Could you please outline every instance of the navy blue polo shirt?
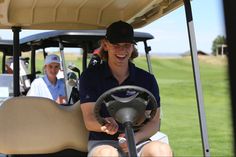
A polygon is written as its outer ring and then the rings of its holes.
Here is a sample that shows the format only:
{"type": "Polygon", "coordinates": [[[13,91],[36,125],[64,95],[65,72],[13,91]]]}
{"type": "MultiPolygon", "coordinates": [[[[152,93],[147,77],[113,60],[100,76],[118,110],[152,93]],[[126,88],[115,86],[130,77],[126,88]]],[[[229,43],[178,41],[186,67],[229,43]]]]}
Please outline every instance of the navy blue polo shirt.
{"type": "MultiPolygon", "coordinates": [[[[160,103],[159,90],[157,82],[154,76],[154,75],[151,74],[137,67],[132,63],[130,61],[129,66],[129,75],[125,81],[121,84],[119,85],[118,81],[115,78],[112,74],[107,62],[103,62],[103,64],[99,64],[95,66],[92,66],[82,73],[80,80],[80,103],[92,102],[96,102],[96,101],[99,97],[101,95],[106,91],[110,89],[118,86],[127,85],[133,85],[142,87],[146,89],[152,93],[156,99],[158,104],[158,107],[160,107],[160,103]]],[[[101,132],[90,132],[89,136],[89,140],[117,140],[117,138],[119,134],[111,135],[101,132]]],[[[108,112],[104,106],[102,104],[101,111],[101,116],[104,117],[110,117],[108,112]]],[[[149,106],[147,106],[147,109],[149,109],[149,106]]]]}

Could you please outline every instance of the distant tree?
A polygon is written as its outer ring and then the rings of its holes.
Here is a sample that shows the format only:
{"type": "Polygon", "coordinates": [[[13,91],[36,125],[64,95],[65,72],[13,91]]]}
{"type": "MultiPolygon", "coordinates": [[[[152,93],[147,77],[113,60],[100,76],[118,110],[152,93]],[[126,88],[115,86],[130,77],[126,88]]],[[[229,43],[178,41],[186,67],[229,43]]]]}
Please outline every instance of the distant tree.
{"type": "Polygon", "coordinates": [[[223,36],[218,35],[214,40],[212,46],[212,51],[213,55],[216,55],[217,50],[220,45],[225,44],[226,44],[226,38],[223,36]]]}
{"type": "Polygon", "coordinates": [[[190,56],[191,54],[192,53],[188,50],[189,51],[185,51],[185,52],[180,55],[184,57],[186,56],[190,56]]]}

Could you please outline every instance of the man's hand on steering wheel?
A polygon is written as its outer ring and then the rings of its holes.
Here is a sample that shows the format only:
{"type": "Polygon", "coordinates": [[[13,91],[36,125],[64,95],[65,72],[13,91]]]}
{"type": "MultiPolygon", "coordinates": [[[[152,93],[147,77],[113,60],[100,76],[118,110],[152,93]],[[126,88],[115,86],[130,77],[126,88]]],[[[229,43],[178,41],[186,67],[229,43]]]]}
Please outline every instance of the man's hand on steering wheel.
{"type": "Polygon", "coordinates": [[[101,127],[101,131],[106,133],[110,135],[115,135],[113,134],[117,133],[119,127],[117,123],[114,118],[110,117],[106,117],[108,118],[104,118],[105,124],[101,127]]]}

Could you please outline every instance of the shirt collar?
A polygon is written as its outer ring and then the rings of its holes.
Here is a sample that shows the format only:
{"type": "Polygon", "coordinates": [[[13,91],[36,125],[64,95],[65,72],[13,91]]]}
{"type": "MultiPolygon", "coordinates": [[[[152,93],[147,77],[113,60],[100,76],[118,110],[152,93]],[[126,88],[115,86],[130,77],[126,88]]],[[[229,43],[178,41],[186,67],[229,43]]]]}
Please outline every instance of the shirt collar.
{"type": "Polygon", "coordinates": [[[58,85],[58,84],[57,80],[55,86],[50,82],[47,75],[43,75],[45,76],[43,78],[45,82],[48,86],[57,87],[58,85]]]}

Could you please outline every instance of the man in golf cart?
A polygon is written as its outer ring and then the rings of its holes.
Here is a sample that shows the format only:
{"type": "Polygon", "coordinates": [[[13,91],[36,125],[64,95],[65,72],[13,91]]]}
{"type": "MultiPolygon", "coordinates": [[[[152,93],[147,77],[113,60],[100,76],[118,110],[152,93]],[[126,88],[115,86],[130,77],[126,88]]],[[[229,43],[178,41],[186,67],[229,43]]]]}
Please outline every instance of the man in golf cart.
{"type": "MultiPolygon", "coordinates": [[[[137,68],[134,64],[129,61],[138,56],[136,55],[132,55],[135,43],[133,35],[134,35],[132,26],[122,21],[118,21],[110,25],[107,29],[106,36],[103,42],[103,48],[107,53],[107,61],[88,69],[82,73],[80,80],[80,97],[81,107],[86,128],[89,129],[88,156],[122,156],[127,154],[128,150],[128,145],[125,139],[119,143],[119,139],[129,138],[124,136],[124,133],[119,131],[121,126],[109,113],[104,105],[101,105],[100,114],[104,122],[104,125],[97,121],[95,114],[94,116],[95,103],[100,96],[106,91],[114,87],[126,85],[133,85],[143,87],[152,93],[156,99],[157,105],[156,112],[152,119],[149,120],[137,130],[135,131],[134,136],[138,156],[172,156],[172,152],[170,146],[159,141],[151,141],[149,138],[159,130],[160,105],[159,91],[155,76],[141,69],[137,68]]],[[[151,110],[152,106],[149,102],[145,110],[151,110]]],[[[126,91],[127,96],[134,93],[131,91],[126,91]]]]}

